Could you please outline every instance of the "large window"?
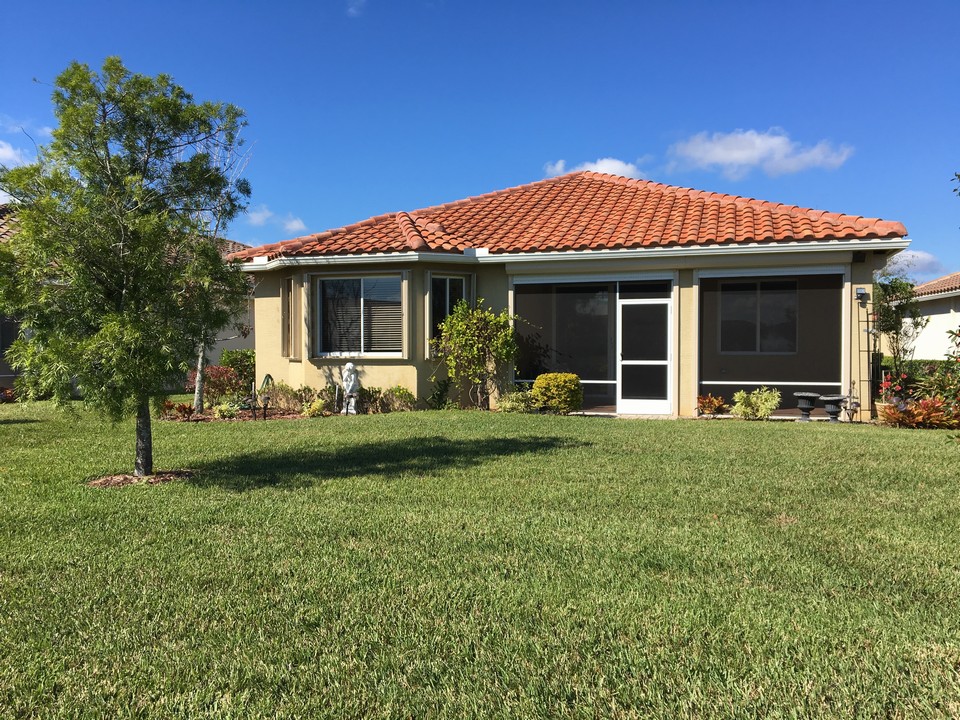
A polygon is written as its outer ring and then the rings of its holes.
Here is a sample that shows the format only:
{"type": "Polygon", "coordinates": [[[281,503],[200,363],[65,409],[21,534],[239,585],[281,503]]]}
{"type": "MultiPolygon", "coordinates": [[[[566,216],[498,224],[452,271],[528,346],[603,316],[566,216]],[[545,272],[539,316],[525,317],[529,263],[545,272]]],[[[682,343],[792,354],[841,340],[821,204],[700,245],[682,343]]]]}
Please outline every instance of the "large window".
{"type": "Polygon", "coordinates": [[[432,330],[431,337],[436,339],[439,335],[439,324],[451,314],[454,307],[460,300],[466,299],[466,279],[461,276],[453,276],[447,277],[434,275],[431,279],[431,295],[430,302],[431,313],[430,326],[432,330]]]}
{"type": "Polygon", "coordinates": [[[797,310],[798,306],[797,285],[796,280],[762,280],[758,281],[722,283],[720,287],[720,351],[724,353],[795,353],[797,349],[797,310]]]}
{"type": "Polygon", "coordinates": [[[316,354],[345,353],[381,353],[398,354],[402,352],[402,322],[401,277],[397,275],[357,278],[315,279],[314,293],[317,321],[316,354]]]}

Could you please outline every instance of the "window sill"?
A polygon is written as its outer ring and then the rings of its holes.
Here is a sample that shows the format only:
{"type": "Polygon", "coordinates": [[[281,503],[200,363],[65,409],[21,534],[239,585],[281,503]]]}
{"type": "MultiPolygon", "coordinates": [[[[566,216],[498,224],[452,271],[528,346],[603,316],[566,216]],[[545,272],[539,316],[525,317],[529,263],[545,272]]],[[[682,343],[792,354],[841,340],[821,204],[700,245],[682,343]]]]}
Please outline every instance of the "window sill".
{"type": "Polygon", "coordinates": [[[317,355],[311,356],[311,360],[329,360],[342,359],[346,360],[359,359],[386,359],[405,360],[406,356],[402,353],[381,353],[339,352],[332,352],[330,353],[322,353],[317,355]]]}

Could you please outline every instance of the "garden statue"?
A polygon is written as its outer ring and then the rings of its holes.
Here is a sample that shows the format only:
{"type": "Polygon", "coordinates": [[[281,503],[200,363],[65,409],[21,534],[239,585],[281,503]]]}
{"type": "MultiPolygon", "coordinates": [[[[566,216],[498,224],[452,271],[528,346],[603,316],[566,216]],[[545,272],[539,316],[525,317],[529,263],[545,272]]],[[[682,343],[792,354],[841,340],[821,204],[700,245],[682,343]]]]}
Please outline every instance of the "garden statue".
{"type": "Polygon", "coordinates": [[[360,386],[357,372],[355,366],[352,362],[349,362],[344,366],[343,377],[344,402],[341,414],[346,415],[353,415],[357,414],[357,402],[360,386]]]}

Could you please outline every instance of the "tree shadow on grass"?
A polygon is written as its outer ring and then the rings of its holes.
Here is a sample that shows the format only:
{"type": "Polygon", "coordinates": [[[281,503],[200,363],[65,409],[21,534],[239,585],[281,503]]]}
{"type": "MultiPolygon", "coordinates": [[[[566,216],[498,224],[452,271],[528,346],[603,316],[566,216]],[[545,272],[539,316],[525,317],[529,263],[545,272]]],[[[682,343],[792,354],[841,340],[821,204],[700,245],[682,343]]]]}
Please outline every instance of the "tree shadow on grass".
{"type": "Polygon", "coordinates": [[[475,467],[497,457],[525,455],[551,451],[562,447],[583,446],[580,442],[571,443],[569,439],[550,437],[502,438],[456,440],[435,436],[380,442],[367,442],[331,449],[296,448],[285,452],[273,451],[242,454],[195,467],[198,473],[188,482],[201,487],[218,487],[235,491],[244,491],[267,487],[298,489],[334,480],[366,476],[389,478],[405,474],[432,475],[448,470],[475,467]]]}
{"type": "Polygon", "coordinates": [[[0,426],[5,425],[28,424],[38,423],[42,421],[34,418],[4,418],[0,420],[0,426]]]}

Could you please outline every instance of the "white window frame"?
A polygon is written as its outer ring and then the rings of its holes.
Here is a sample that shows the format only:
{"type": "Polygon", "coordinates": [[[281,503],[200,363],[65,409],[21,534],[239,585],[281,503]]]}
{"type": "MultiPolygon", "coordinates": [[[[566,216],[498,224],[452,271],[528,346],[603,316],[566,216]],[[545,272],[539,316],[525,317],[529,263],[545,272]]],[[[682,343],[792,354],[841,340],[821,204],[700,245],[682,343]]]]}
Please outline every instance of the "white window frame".
{"type": "Polygon", "coordinates": [[[464,283],[464,297],[472,308],[475,304],[474,288],[475,284],[474,275],[470,273],[464,273],[441,271],[428,271],[425,278],[424,309],[425,326],[424,335],[425,358],[433,357],[431,342],[433,335],[434,321],[432,308],[433,294],[433,280],[438,279],[462,279],[464,283]]]}
{"type": "Polygon", "coordinates": [[[345,273],[316,273],[309,276],[310,299],[309,303],[311,339],[309,347],[312,359],[346,358],[393,359],[406,359],[408,343],[407,320],[408,271],[395,272],[345,273]],[[317,289],[322,281],[347,280],[361,280],[361,323],[363,315],[362,280],[378,278],[400,278],[401,334],[401,350],[394,352],[363,352],[363,333],[361,324],[361,351],[335,351],[321,352],[318,347],[322,337],[322,312],[320,306],[322,295],[317,289]]]}

